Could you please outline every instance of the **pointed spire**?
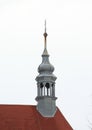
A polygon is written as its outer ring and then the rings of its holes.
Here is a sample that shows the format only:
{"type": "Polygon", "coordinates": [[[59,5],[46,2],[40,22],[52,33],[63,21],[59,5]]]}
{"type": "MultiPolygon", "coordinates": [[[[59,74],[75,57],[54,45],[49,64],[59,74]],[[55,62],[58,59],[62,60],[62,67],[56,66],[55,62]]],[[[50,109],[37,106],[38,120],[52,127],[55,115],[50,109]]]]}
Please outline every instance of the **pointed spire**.
{"type": "Polygon", "coordinates": [[[44,23],[45,27],[45,31],[43,35],[44,35],[44,50],[43,55],[48,55],[47,48],[47,37],[48,35],[46,31],[46,19],[45,21],[45,25],[44,23]]]}
{"type": "Polygon", "coordinates": [[[44,49],[47,49],[47,38],[48,34],[46,32],[46,19],[45,21],[45,31],[43,35],[44,35],[44,49]]]}

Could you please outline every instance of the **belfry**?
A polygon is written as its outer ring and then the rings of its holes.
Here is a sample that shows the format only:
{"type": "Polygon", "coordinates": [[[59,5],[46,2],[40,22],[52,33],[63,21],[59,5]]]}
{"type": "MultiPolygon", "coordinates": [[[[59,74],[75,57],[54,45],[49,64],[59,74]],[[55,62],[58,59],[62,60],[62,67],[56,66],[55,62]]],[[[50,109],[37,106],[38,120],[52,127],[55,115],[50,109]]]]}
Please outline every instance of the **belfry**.
{"type": "Polygon", "coordinates": [[[39,65],[38,70],[39,74],[36,78],[37,84],[37,88],[38,94],[36,98],[37,102],[38,102],[37,107],[37,109],[40,113],[42,115],[45,117],[52,117],[54,116],[57,109],[56,107],[56,103],[55,102],[57,98],[55,96],[55,84],[56,76],[53,74],[54,68],[52,64],[50,64],[49,59],[49,55],[47,49],[47,35],[48,35],[46,31],[46,20],[45,22],[45,26],[44,41],[44,50],[42,56],[42,63],[39,65]]]}

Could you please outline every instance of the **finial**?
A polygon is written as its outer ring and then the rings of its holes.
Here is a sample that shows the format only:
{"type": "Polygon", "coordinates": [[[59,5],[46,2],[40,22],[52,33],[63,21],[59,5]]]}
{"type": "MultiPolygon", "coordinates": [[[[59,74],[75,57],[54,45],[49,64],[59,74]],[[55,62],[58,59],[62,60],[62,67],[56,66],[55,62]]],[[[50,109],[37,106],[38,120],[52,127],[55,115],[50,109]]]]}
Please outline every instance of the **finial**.
{"type": "Polygon", "coordinates": [[[46,40],[48,34],[46,32],[46,19],[45,22],[45,27],[44,40],[44,49],[48,48],[47,47],[47,43],[46,42],[47,38],[46,40]]]}

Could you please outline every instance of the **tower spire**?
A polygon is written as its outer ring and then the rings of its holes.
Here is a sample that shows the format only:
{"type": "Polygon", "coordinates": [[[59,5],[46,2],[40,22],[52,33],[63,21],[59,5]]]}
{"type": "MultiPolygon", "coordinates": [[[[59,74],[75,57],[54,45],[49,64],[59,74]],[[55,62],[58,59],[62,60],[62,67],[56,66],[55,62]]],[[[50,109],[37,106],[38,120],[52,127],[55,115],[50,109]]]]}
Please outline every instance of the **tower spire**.
{"type": "Polygon", "coordinates": [[[49,57],[47,49],[47,37],[48,35],[46,31],[46,19],[45,21],[45,25],[44,23],[45,27],[45,31],[43,35],[44,37],[44,50],[42,55],[45,56],[43,55],[48,55],[49,57]]]}
{"type": "Polygon", "coordinates": [[[47,37],[48,35],[46,31],[46,19],[45,21],[45,31],[43,35],[44,35],[44,49],[47,49],[47,37]]]}

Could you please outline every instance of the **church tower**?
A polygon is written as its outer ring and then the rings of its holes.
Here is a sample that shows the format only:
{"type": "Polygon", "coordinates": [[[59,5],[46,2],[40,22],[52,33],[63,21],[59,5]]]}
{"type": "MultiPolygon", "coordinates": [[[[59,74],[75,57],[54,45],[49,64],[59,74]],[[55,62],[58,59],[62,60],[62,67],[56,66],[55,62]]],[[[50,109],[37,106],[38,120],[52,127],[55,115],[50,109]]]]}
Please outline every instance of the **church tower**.
{"type": "Polygon", "coordinates": [[[55,80],[58,78],[53,74],[54,68],[52,64],[50,64],[49,59],[49,55],[47,49],[47,35],[48,35],[46,31],[46,20],[45,22],[45,31],[43,35],[44,35],[44,50],[42,56],[42,62],[39,66],[38,69],[39,74],[36,78],[37,84],[37,94],[36,101],[38,102],[37,107],[36,107],[40,114],[45,117],[53,117],[55,114],[57,109],[56,106],[56,100],[57,98],[55,96],[55,80]]]}

